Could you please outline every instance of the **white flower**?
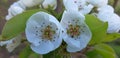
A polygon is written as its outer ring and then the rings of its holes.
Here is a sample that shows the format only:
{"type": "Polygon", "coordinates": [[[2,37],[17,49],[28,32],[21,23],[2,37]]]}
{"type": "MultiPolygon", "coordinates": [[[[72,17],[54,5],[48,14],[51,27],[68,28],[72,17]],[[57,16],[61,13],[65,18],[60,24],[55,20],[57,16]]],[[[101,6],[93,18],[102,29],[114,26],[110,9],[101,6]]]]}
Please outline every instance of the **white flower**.
{"type": "Polygon", "coordinates": [[[97,15],[97,16],[100,20],[104,22],[108,22],[108,27],[107,32],[110,33],[119,32],[120,28],[120,18],[117,14],[109,12],[99,12],[97,15]]]}
{"type": "Polygon", "coordinates": [[[87,0],[87,2],[95,6],[96,7],[101,7],[107,5],[108,1],[109,0],[87,0]]]}
{"type": "Polygon", "coordinates": [[[0,44],[0,46],[6,45],[7,50],[10,52],[11,52],[19,45],[20,45],[22,37],[23,36],[19,35],[15,37],[10,40],[5,41],[1,41],[0,44]]]}
{"type": "Polygon", "coordinates": [[[57,4],[57,0],[44,0],[44,3],[43,1],[42,6],[45,8],[52,7],[54,11],[55,8],[56,10],[57,4]]]}
{"type": "Polygon", "coordinates": [[[17,2],[16,2],[12,4],[8,10],[8,15],[6,16],[6,20],[8,20],[12,18],[13,16],[17,16],[16,15],[21,13],[24,12],[25,8],[24,10],[21,5],[17,2]]]}
{"type": "Polygon", "coordinates": [[[44,12],[39,12],[31,16],[29,20],[27,22],[26,29],[25,33],[26,31],[26,35],[27,39],[30,43],[32,43],[31,45],[31,49],[35,52],[39,54],[45,54],[50,52],[59,47],[62,42],[62,37],[61,32],[62,34],[62,28],[60,24],[57,20],[56,18],[51,15],[44,12]]]}
{"type": "Polygon", "coordinates": [[[81,50],[86,47],[91,38],[92,35],[91,32],[85,22],[84,23],[85,18],[82,14],[76,11],[65,11],[63,14],[63,16],[61,22],[60,22],[64,29],[64,38],[63,38],[65,42],[66,42],[68,46],[67,47],[67,51],[70,52],[76,52],[81,50]]]}
{"type": "Polygon", "coordinates": [[[84,14],[84,15],[89,13],[93,8],[93,5],[89,4],[87,4],[86,0],[63,0],[64,5],[66,9],[67,10],[71,10],[78,11],[83,14],[84,14]]]}
{"type": "Polygon", "coordinates": [[[19,0],[20,4],[24,4],[24,6],[28,7],[32,7],[40,4],[45,0],[19,0]]]}

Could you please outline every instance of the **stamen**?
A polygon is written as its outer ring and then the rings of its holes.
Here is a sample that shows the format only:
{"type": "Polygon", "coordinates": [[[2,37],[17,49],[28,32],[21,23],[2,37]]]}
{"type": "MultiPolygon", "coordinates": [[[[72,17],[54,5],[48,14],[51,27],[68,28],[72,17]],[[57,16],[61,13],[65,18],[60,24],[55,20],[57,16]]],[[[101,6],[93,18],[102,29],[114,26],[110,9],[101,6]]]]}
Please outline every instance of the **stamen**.
{"type": "Polygon", "coordinates": [[[54,32],[56,31],[52,30],[52,27],[48,25],[43,31],[43,35],[42,33],[43,38],[48,39],[46,40],[51,40],[52,39],[54,34],[56,33],[54,32]]]}
{"type": "Polygon", "coordinates": [[[69,35],[73,38],[74,37],[78,37],[80,34],[80,26],[78,25],[72,26],[74,25],[69,25],[69,27],[67,31],[68,36],[69,35]]]}

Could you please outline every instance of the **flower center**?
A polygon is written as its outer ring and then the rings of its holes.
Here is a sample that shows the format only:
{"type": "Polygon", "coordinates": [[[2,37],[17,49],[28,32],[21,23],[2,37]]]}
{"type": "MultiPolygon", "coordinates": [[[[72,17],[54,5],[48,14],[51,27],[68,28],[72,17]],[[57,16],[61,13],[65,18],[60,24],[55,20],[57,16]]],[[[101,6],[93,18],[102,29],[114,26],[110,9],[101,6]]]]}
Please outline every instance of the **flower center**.
{"type": "Polygon", "coordinates": [[[43,37],[44,38],[50,40],[51,40],[53,36],[55,33],[54,29],[53,31],[52,28],[52,27],[48,25],[43,31],[43,35],[42,33],[43,37]]]}
{"type": "Polygon", "coordinates": [[[74,25],[69,25],[69,28],[67,30],[67,34],[69,34],[72,38],[75,37],[79,36],[80,34],[80,26],[78,25],[72,26],[74,25]]]}

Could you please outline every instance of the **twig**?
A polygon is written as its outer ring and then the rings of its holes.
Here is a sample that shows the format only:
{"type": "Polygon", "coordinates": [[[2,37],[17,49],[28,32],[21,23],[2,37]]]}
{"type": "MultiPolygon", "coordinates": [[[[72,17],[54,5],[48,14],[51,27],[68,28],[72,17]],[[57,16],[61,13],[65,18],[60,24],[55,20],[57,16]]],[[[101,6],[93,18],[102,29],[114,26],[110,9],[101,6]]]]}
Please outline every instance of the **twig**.
{"type": "Polygon", "coordinates": [[[58,13],[60,13],[62,11],[63,7],[62,8],[63,5],[61,0],[57,0],[57,8],[54,10],[58,13]]]}

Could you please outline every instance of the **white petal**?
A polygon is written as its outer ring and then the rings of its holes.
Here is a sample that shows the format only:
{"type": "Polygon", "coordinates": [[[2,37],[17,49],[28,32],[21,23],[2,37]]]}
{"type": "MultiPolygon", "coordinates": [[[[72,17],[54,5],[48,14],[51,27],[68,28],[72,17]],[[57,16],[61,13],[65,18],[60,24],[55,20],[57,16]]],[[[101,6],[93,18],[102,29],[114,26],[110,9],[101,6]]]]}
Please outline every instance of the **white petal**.
{"type": "Polygon", "coordinates": [[[78,11],[78,7],[77,4],[75,4],[73,0],[63,0],[63,4],[64,4],[66,10],[71,10],[78,11]],[[73,9],[73,7],[74,7],[74,8],[73,9]]]}
{"type": "Polygon", "coordinates": [[[23,12],[25,9],[21,8],[23,7],[21,6],[20,5],[18,2],[16,2],[12,4],[8,10],[8,15],[6,16],[6,20],[8,20],[12,18],[14,16],[23,12]]]}
{"type": "Polygon", "coordinates": [[[108,1],[109,0],[87,0],[88,2],[96,7],[101,7],[107,5],[108,1]]]}
{"type": "Polygon", "coordinates": [[[20,0],[22,4],[23,3],[26,7],[32,7],[42,3],[44,1],[42,0],[20,0]]]}
{"type": "Polygon", "coordinates": [[[112,19],[108,21],[109,26],[108,27],[107,33],[108,31],[108,33],[119,32],[120,28],[120,17],[116,14],[112,14],[114,15],[110,18],[112,19]]]}
{"type": "Polygon", "coordinates": [[[43,1],[42,5],[44,8],[48,8],[49,6],[54,8],[53,9],[53,10],[56,9],[57,5],[57,0],[44,0],[44,3],[43,1]]]}
{"type": "Polygon", "coordinates": [[[77,4],[77,5],[79,9],[84,8],[85,5],[86,7],[86,0],[74,0],[74,3],[77,4]]]}
{"type": "Polygon", "coordinates": [[[76,22],[73,23],[73,20],[78,21],[75,19],[80,19],[80,23],[82,23],[83,22],[85,18],[84,15],[83,16],[80,12],[76,11],[64,11],[62,18],[60,23],[63,25],[61,26],[65,28],[63,29],[68,28],[68,25],[72,23],[74,24],[76,24],[76,22]]]}
{"type": "Polygon", "coordinates": [[[81,48],[84,47],[82,48],[86,47],[90,40],[91,40],[92,34],[89,28],[86,24],[87,23],[83,23],[81,26],[81,33],[79,37],[80,38],[76,40],[79,40],[81,44],[81,48]]]}
{"type": "Polygon", "coordinates": [[[80,10],[80,14],[81,13],[85,15],[89,13],[91,13],[89,12],[93,9],[93,5],[89,4],[89,5],[82,7],[84,8],[80,10]]]}
{"type": "Polygon", "coordinates": [[[81,50],[82,49],[70,46],[67,46],[67,51],[70,52],[77,52],[81,50]]]}
{"type": "MultiPolygon", "coordinates": [[[[38,29],[38,26],[35,25],[39,25],[37,23],[33,21],[31,24],[31,22],[27,23],[28,26],[26,28],[26,32],[27,40],[36,46],[38,46],[40,41],[42,40],[38,38],[42,38],[39,36],[40,34],[42,32],[39,31],[37,31],[39,30],[35,28],[37,27],[38,29]],[[39,32],[40,32],[39,34],[38,32],[39,32]]],[[[39,28],[40,28],[41,27],[39,27],[39,28]]]]}
{"type": "Polygon", "coordinates": [[[41,42],[39,46],[37,46],[31,45],[31,49],[35,52],[39,54],[46,54],[52,51],[54,48],[53,44],[49,41],[44,41],[46,42],[41,42]]]}
{"type": "Polygon", "coordinates": [[[54,35],[55,38],[53,39],[53,41],[51,41],[53,43],[55,49],[58,48],[61,44],[62,43],[62,38],[63,38],[62,30],[64,29],[62,28],[61,24],[57,21],[57,19],[51,15],[49,15],[49,21],[53,23],[51,26],[53,26],[53,29],[55,29],[56,30],[56,35],[54,35]],[[58,28],[58,30],[56,30],[56,27],[58,28]],[[56,25],[56,26],[55,26],[56,25]]]}
{"type": "Polygon", "coordinates": [[[26,8],[26,7],[22,5],[20,1],[18,1],[14,3],[9,7],[13,6],[11,7],[15,6],[14,7],[16,6],[21,8],[25,10],[26,8]]]}
{"type": "Polygon", "coordinates": [[[19,45],[20,45],[22,37],[21,39],[21,37],[23,36],[19,35],[17,36],[12,39],[11,38],[12,42],[8,44],[7,45],[6,47],[9,52],[11,52],[19,45]]]}
{"type": "Polygon", "coordinates": [[[61,45],[62,41],[62,36],[59,35],[61,34],[58,34],[54,36],[55,38],[50,42],[54,45],[54,49],[53,50],[57,48],[61,45]]]}
{"type": "Polygon", "coordinates": [[[12,43],[12,40],[9,40],[5,41],[0,41],[0,46],[2,46],[12,43]]]}
{"type": "Polygon", "coordinates": [[[98,9],[99,12],[109,12],[113,13],[114,12],[114,8],[112,6],[108,5],[104,6],[103,6],[99,8],[98,9]],[[109,10],[108,11],[108,9],[109,9],[109,10]]]}
{"type": "Polygon", "coordinates": [[[9,13],[10,11],[13,16],[14,16],[23,12],[25,10],[20,7],[16,6],[12,6],[8,9],[9,13]]]}
{"type": "Polygon", "coordinates": [[[23,9],[26,10],[26,6],[20,1],[15,2],[19,4],[18,5],[23,9]]]}
{"type": "Polygon", "coordinates": [[[112,16],[114,13],[110,12],[99,12],[97,15],[97,16],[100,20],[105,22],[109,21],[109,20],[112,16]]]}
{"type": "Polygon", "coordinates": [[[80,41],[75,40],[74,38],[68,37],[68,35],[66,36],[64,36],[64,40],[67,44],[68,45],[76,48],[80,48],[80,41]]]}
{"type": "Polygon", "coordinates": [[[11,13],[7,15],[5,19],[8,20],[9,20],[14,16],[12,15],[11,14],[11,13]]]}

